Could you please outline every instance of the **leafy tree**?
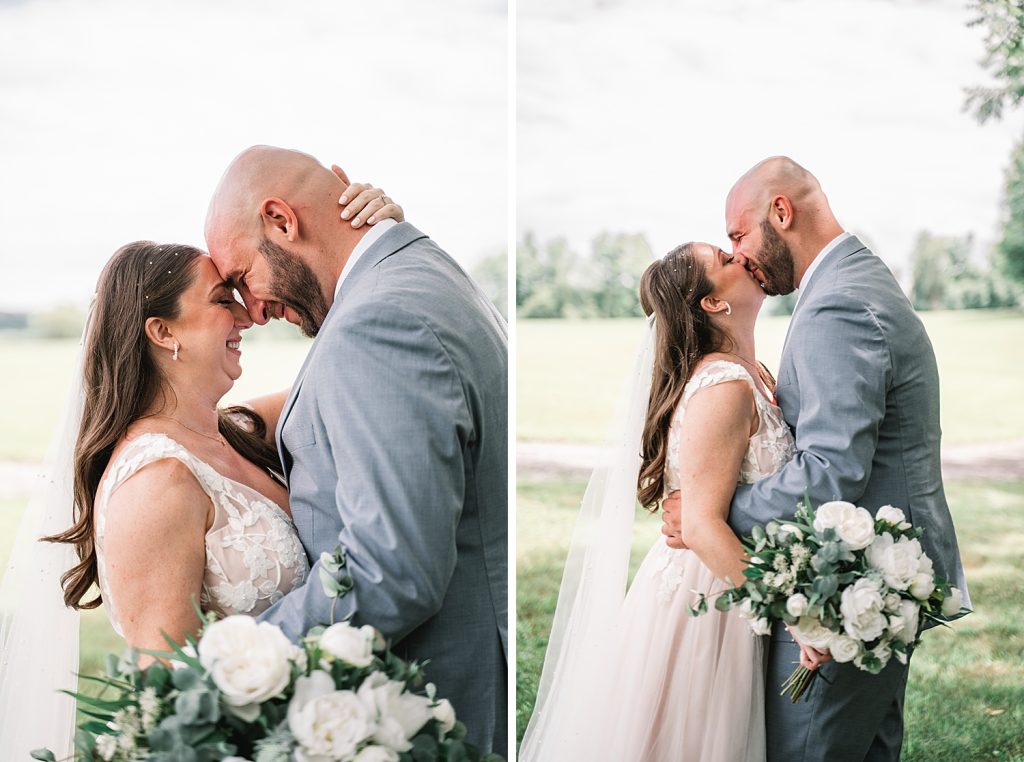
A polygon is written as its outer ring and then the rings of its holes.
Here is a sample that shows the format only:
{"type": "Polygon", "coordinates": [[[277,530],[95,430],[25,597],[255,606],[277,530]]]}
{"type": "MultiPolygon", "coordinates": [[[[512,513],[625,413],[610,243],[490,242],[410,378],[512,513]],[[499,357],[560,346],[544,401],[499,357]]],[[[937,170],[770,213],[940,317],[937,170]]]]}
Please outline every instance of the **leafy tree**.
{"type": "Polygon", "coordinates": [[[642,234],[602,233],[592,241],[591,256],[586,264],[589,278],[589,301],[596,316],[607,317],[637,317],[643,314],[639,301],[639,285],[641,276],[653,259],[653,253],[646,239],[642,234]]]}
{"type": "Polygon", "coordinates": [[[573,280],[576,274],[576,256],[570,249],[567,240],[561,237],[540,246],[532,234],[527,234],[517,249],[516,294],[517,316],[525,318],[553,318],[577,316],[580,310],[581,295],[573,280]]]}
{"type": "Polygon", "coordinates": [[[963,237],[937,236],[923,230],[918,236],[913,254],[913,284],[910,297],[915,308],[921,310],[990,308],[1016,305],[1019,292],[990,268],[983,271],[970,262],[970,254],[974,238],[969,234],[963,237]]]}

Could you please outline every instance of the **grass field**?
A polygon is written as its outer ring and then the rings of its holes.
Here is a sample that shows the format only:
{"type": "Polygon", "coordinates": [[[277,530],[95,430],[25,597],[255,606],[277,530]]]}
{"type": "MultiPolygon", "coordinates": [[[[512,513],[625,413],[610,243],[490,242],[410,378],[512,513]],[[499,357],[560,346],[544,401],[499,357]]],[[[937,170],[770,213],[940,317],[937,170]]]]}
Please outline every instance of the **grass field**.
{"type": "MultiPolygon", "coordinates": [[[[13,338],[0,338],[0,354],[4,359],[5,373],[0,374],[0,397],[6,401],[0,420],[0,459],[23,460],[38,460],[42,458],[60,418],[70,385],[78,348],[78,340],[24,340],[13,338]]],[[[253,340],[242,342],[243,374],[225,398],[225,402],[235,402],[290,387],[310,346],[308,341],[253,340]]]]}
{"type": "MultiPolygon", "coordinates": [[[[1024,484],[961,482],[947,485],[976,612],[949,629],[931,630],[913,658],[905,708],[906,733],[902,758],[908,762],[967,762],[971,760],[1024,760],[1024,553],[1024,484]]],[[[520,478],[517,501],[517,735],[520,739],[531,711],[572,524],[585,484],[579,481],[532,481],[520,478]]],[[[660,521],[645,514],[638,516],[634,537],[633,568],[659,533],[660,521]]]]}
{"type": "MultiPolygon", "coordinates": [[[[642,336],[643,320],[522,320],[517,323],[518,339],[517,370],[517,439],[526,440],[598,442],[606,435],[610,415],[642,336]]],[[[1024,351],[1024,311],[959,311],[921,313],[936,352],[941,379],[943,442],[949,444],[1003,441],[1024,437],[1024,351]]],[[[777,369],[789,317],[764,317],[757,324],[758,355],[773,371],[777,369]]]]}

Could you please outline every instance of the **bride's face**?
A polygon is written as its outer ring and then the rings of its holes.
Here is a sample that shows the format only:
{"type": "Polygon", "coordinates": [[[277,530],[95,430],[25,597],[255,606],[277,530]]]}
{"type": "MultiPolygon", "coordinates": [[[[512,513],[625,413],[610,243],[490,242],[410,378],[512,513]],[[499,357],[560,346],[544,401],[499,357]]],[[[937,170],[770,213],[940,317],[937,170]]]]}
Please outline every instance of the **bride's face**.
{"type": "Polygon", "coordinates": [[[729,254],[716,246],[704,243],[695,245],[694,255],[703,263],[708,277],[714,286],[711,295],[730,304],[734,310],[738,307],[751,306],[758,308],[766,295],[754,275],[746,269],[747,262],[742,254],[729,254]]]}
{"type": "Polygon", "coordinates": [[[198,257],[196,277],[192,284],[180,297],[178,318],[167,323],[179,345],[180,369],[203,386],[212,383],[229,388],[241,373],[240,356],[241,332],[252,326],[252,321],[242,304],[236,301],[232,290],[225,284],[209,256],[198,257]]]}

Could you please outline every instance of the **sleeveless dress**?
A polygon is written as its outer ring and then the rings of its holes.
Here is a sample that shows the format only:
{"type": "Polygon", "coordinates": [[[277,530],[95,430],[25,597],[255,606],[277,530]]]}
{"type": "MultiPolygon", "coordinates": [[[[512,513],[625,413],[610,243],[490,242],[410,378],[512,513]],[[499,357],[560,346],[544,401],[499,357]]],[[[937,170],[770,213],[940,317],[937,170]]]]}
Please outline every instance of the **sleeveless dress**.
{"type": "Polygon", "coordinates": [[[214,504],[214,520],[205,537],[206,565],[200,600],[201,609],[224,615],[238,614],[257,615],[305,581],[310,566],[290,517],[275,503],[251,487],[223,476],[176,441],[161,433],[147,433],[139,436],[126,445],[109,469],[97,492],[95,536],[100,589],[113,629],[123,637],[117,614],[117,606],[108,587],[104,548],[107,508],[110,496],[123,484],[148,464],[172,457],[186,465],[214,504]]]}
{"type": "MultiPolygon", "coordinates": [[[[697,618],[689,616],[686,605],[694,603],[694,591],[708,593],[727,589],[690,549],[674,550],[660,536],[641,564],[626,595],[603,669],[607,669],[606,691],[586,710],[591,716],[578,759],[606,760],[620,762],[761,762],[765,759],[763,639],[753,636],[748,625],[735,611],[723,613],[713,609],[697,618]]],[[[738,481],[745,485],[778,471],[795,454],[793,439],[779,409],[765,398],[743,366],[718,359],[702,366],[687,384],[670,424],[667,458],[667,493],[677,489],[680,463],[687,453],[679,451],[680,427],[688,401],[701,390],[723,382],[744,381],[752,386],[760,423],[746,450],[738,481]]]]}

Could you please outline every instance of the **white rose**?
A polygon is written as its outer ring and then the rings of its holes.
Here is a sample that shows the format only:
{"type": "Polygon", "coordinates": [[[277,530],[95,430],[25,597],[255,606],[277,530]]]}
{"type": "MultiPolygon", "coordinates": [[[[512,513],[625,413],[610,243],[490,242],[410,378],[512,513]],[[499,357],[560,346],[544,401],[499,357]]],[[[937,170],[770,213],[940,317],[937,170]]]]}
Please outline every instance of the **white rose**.
{"type": "Polygon", "coordinates": [[[296,750],[295,757],[298,762],[319,762],[320,758],[331,760],[343,759],[355,754],[360,744],[370,739],[376,730],[376,725],[365,705],[353,691],[337,691],[331,675],[316,669],[309,677],[300,677],[296,683],[294,695],[289,705],[287,715],[289,729],[301,748],[296,750]]]}
{"type": "Polygon", "coordinates": [[[797,527],[791,524],[783,524],[780,529],[779,536],[780,542],[785,542],[795,537],[799,541],[803,539],[803,532],[797,527]]]}
{"type": "Polygon", "coordinates": [[[898,612],[902,601],[903,600],[899,594],[895,593],[888,593],[884,599],[884,609],[886,613],[894,613],[898,612]]]}
{"type": "Polygon", "coordinates": [[[916,638],[919,624],[919,605],[913,601],[903,600],[900,605],[899,614],[890,618],[890,629],[894,637],[909,645],[913,643],[916,638]]]}
{"type": "Polygon", "coordinates": [[[265,622],[259,623],[249,616],[235,615],[213,623],[207,626],[198,645],[199,661],[211,674],[227,705],[236,716],[251,722],[259,716],[259,704],[279,694],[288,684],[291,674],[290,658],[294,652],[294,646],[278,627],[265,622]]]}
{"type": "Polygon", "coordinates": [[[829,649],[834,660],[839,663],[848,663],[858,656],[860,652],[860,644],[858,641],[841,634],[837,634],[830,643],[829,649]]]}
{"type": "Polygon", "coordinates": [[[400,757],[398,753],[392,749],[384,746],[378,746],[374,745],[365,747],[357,754],[351,758],[351,762],[399,762],[400,757]]]}
{"type": "Polygon", "coordinates": [[[797,640],[805,645],[821,650],[830,649],[830,645],[835,635],[831,630],[826,627],[816,618],[806,616],[801,618],[794,628],[797,640]]]}
{"type": "Polygon", "coordinates": [[[866,550],[866,557],[870,565],[881,573],[887,585],[898,590],[906,590],[920,570],[922,552],[919,541],[901,537],[897,542],[890,533],[886,532],[878,536],[866,550]]]}
{"type": "Polygon", "coordinates": [[[751,598],[744,598],[738,609],[738,614],[742,619],[751,620],[755,618],[754,603],[751,598]]]}
{"type": "Polygon", "coordinates": [[[376,722],[378,727],[373,737],[376,742],[389,747],[400,753],[412,748],[409,741],[432,717],[429,699],[406,691],[404,683],[390,680],[382,673],[376,672],[366,678],[358,690],[358,695],[370,715],[376,722]]]}
{"type": "Polygon", "coordinates": [[[869,512],[850,503],[842,501],[833,501],[822,504],[818,509],[813,525],[816,531],[821,532],[828,528],[833,528],[841,539],[852,550],[857,550],[865,548],[872,543],[875,537],[874,530],[874,520],[869,512]]]}
{"type": "Polygon", "coordinates": [[[439,723],[440,729],[440,733],[442,738],[454,729],[456,722],[456,716],[453,707],[447,699],[440,699],[431,709],[432,717],[439,723]]]}
{"type": "Polygon", "coordinates": [[[355,667],[367,667],[373,662],[373,647],[377,634],[375,629],[368,625],[357,628],[342,621],[331,626],[321,634],[320,643],[320,648],[335,657],[355,667]]]}
{"type": "Polygon", "coordinates": [[[862,578],[842,591],[840,609],[846,634],[852,638],[862,641],[870,641],[879,637],[887,626],[887,621],[883,613],[884,602],[877,582],[866,578],[862,578]]]}
{"type": "Polygon", "coordinates": [[[930,573],[920,573],[914,576],[909,588],[912,595],[919,600],[926,600],[934,590],[934,579],[930,573]]]}
{"type": "Polygon", "coordinates": [[[957,588],[952,586],[950,595],[943,600],[941,608],[942,615],[946,617],[951,617],[957,615],[962,607],[963,601],[963,593],[957,588]]]}
{"type": "Polygon", "coordinates": [[[908,529],[912,526],[906,520],[904,512],[900,509],[890,505],[884,505],[876,513],[875,520],[882,520],[894,524],[897,528],[903,530],[908,529]]]}
{"type": "Polygon", "coordinates": [[[788,613],[793,616],[798,618],[802,616],[807,612],[808,604],[808,599],[803,594],[797,593],[787,598],[786,608],[788,613]]]}
{"type": "Polygon", "coordinates": [[[749,624],[754,635],[760,636],[769,635],[771,631],[771,626],[767,618],[759,618],[757,619],[752,619],[749,624]]]}
{"type": "Polygon", "coordinates": [[[883,642],[876,645],[872,652],[881,662],[882,667],[886,666],[891,657],[891,649],[887,642],[883,642]]]}

